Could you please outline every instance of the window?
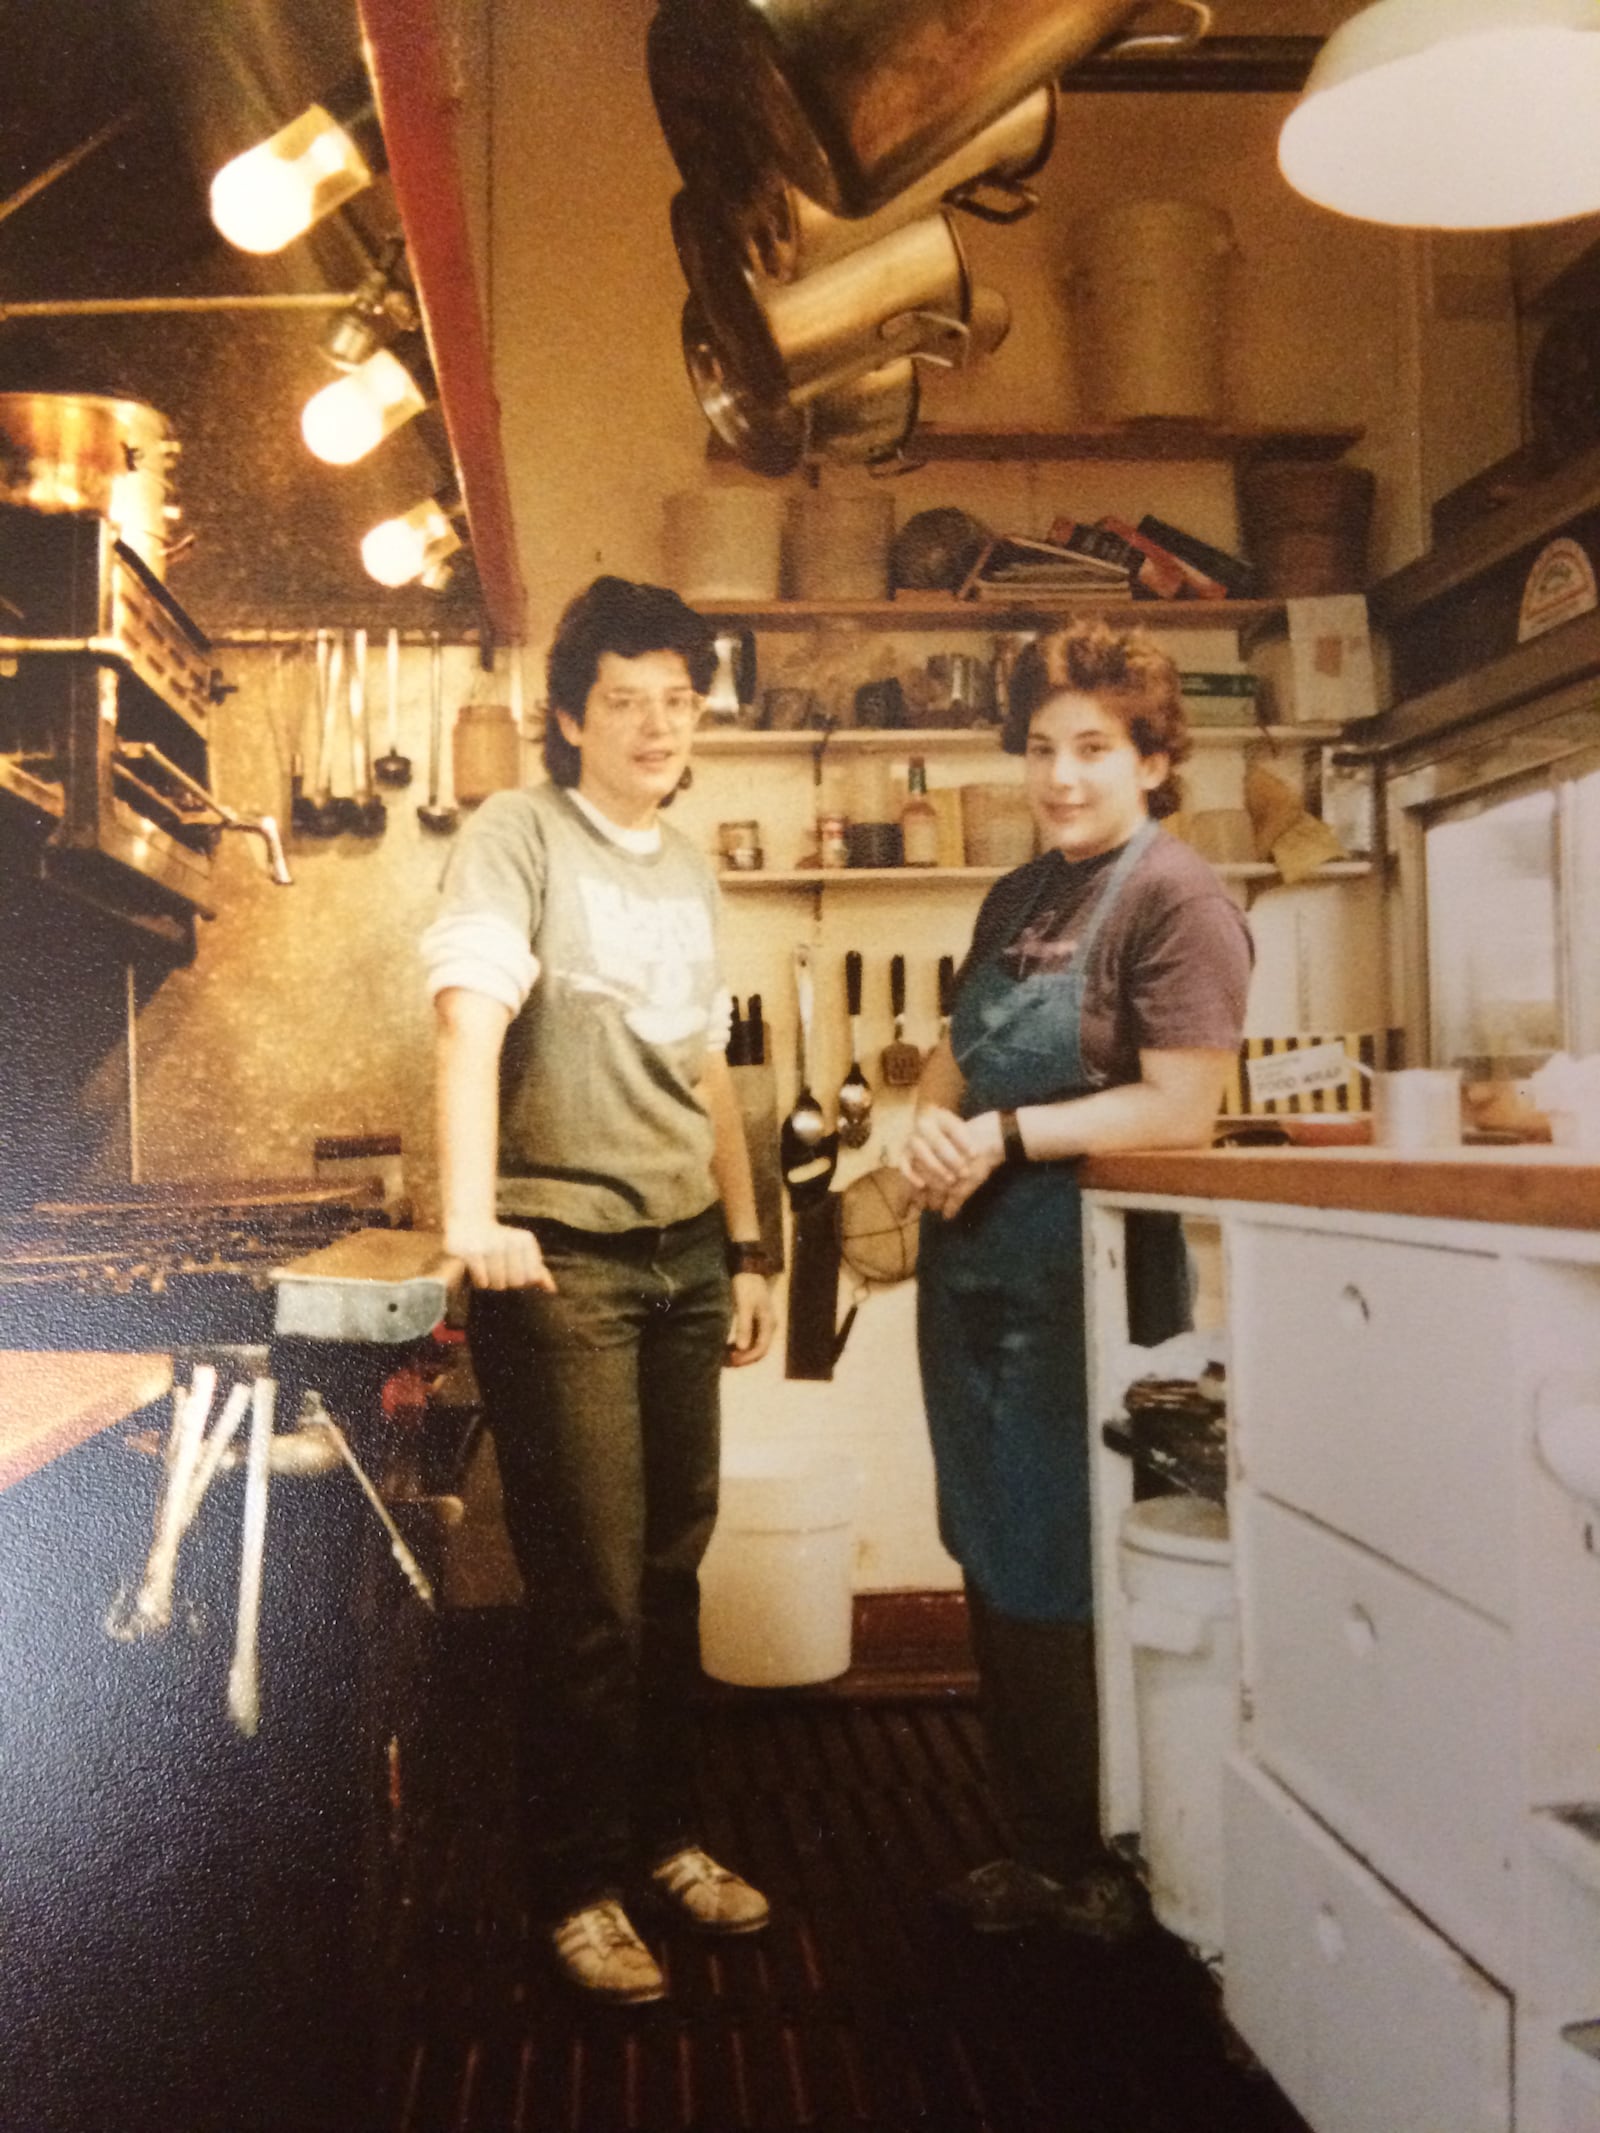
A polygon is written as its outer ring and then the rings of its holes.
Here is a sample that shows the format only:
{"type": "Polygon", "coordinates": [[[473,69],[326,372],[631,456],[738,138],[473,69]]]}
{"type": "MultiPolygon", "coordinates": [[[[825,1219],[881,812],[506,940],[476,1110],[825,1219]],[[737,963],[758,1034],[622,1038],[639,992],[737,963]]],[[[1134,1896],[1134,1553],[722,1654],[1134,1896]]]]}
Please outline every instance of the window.
{"type": "Polygon", "coordinates": [[[1507,786],[1445,808],[1428,824],[1425,839],[1431,1049],[1435,1063],[1476,1071],[1525,1072],[1555,1051],[1600,1052],[1600,770],[1572,765],[1515,788],[1507,786]]]}

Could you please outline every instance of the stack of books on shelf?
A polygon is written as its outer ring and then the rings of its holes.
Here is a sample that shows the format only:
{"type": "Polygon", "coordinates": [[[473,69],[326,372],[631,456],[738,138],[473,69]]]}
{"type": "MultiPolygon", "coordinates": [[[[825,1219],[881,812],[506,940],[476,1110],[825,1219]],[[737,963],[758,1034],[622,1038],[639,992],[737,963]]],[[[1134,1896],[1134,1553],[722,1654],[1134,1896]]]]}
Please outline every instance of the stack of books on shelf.
{"type": "Polygon", "coordinates": [[[1049,542],[1104,559],[1124,571],[1133,598],[1221,600],[1248,597],[1256,590],[1256,574],[1246,561],[1148,513],[1136,524],[1106,515],[1090,525],[1059,516],[1049,529],[1049,542]]]}
{"type": "Polygon", "coordinates": [[[983,600],[1013,600],[1033,594],[1104,601],[1130,598],[1130,578],[1125,566],[1056,541],[1014,536],[996,536],[987,541],[959,589],[959,597],[983,600]]]}

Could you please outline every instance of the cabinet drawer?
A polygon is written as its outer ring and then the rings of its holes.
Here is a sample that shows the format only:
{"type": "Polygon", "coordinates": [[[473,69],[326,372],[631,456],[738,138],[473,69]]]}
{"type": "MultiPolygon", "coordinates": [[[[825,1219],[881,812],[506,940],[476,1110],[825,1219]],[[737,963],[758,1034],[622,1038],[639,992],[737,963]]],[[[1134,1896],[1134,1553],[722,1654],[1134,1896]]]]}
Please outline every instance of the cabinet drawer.
{"type": "Polygon", "coordinates": [[[1513,1551],[1509,1545],[1515,1446],[1509,1386],[1503,1268],[1492,1257],[1438,1248],[1245,1224],[1234,1233],[1230,1248],[1236,1413],[1242,1466],[1256,1486],[1338,1528],[1500,1620],[1511,1620],[1513,1551]]]}
{"type": "Polygon", "coordinates": [[[1248,1613],[1253,1626],[1250,1747],[1260,1761],[1475,1959],[1502,1975],[1510,1963],[1518,1800],[1513,1652],[1509,1634],[1403,1572],[1282,1507],[1242,1490],[1234,1502],[1240,1546],[1248,1560],[1248,1613]]]}
{"type": "Polygon", "coordinates": [[[1508,1999],[1244,1757],[1235,1755],[1224,1773],[1224,2000],[1228,2017],[1316,2133],[1506,2133],[1510,2125],[1510,2007],[1508,1999]]]}

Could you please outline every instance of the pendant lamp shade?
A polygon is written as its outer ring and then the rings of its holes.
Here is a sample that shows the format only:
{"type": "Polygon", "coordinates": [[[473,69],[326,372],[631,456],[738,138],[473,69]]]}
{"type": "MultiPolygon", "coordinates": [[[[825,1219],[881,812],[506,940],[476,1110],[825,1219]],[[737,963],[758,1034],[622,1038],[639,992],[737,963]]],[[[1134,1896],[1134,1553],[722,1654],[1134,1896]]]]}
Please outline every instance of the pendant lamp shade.
{"type": "Polygon", "coordinates": [[[1290,184],[1313,202],[1358,219],[1399,226],[1442,229],[1496,229],[1550,223],[1600,211],[1600,0],[1377,0],[1329,36],[1279,137],[1279,167],[1290,184]]]}

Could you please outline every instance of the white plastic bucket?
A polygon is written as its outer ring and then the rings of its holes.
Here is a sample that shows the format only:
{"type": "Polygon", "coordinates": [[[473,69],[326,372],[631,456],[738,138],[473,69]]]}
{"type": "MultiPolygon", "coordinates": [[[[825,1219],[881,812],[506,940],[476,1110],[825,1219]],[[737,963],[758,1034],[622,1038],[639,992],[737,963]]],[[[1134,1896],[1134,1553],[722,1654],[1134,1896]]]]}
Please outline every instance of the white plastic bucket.
{"type": "Polygon", "coordinates": [[[1120,1568],[1133,1653],[1141,1802],[1141,1847],[1149,1873],[1152,1909],[1160,1923],[1209,1959],[1222,1953],[1222,1769],[1236,1739],[1239,1662],[1231,1552],[1225,1510],[1201,1498],[1185,1495],[1155,1498],[1129,1507],[1121,1529],[1120,1568]]]}
{"type": "Polygon", "coordinates": [[[711,604],[732,600],[774,600],[779,591],[786,496],[782,489],[726,486],[670,494],[664,502],[663,545],[670,583],[687,602],[711,604]]]}
{"type": "Polygon", "coordinates": [[[1228,264],[1234,248],[1231,226],[1224,210],[1183,200],[1127,200],[1086,221],[1078,230],[1072,286],[1078,301],[1078,374],[1083,411],[1089,419],[1110,422],[1156,417],[1217,420],[1224,411],[1225,308],[1228,264]]]}
{"type": "Polygon", "coordinates": [[[854,1532],[858,1478],[852,1466],[800,1449],[777,1444],[724,1449],[718,1521],[700,1571],[702,1667],[714,1679],[740,1686],[794,1686],[831,1679],[849,1670],[852,1641],[854,1532]]]}

